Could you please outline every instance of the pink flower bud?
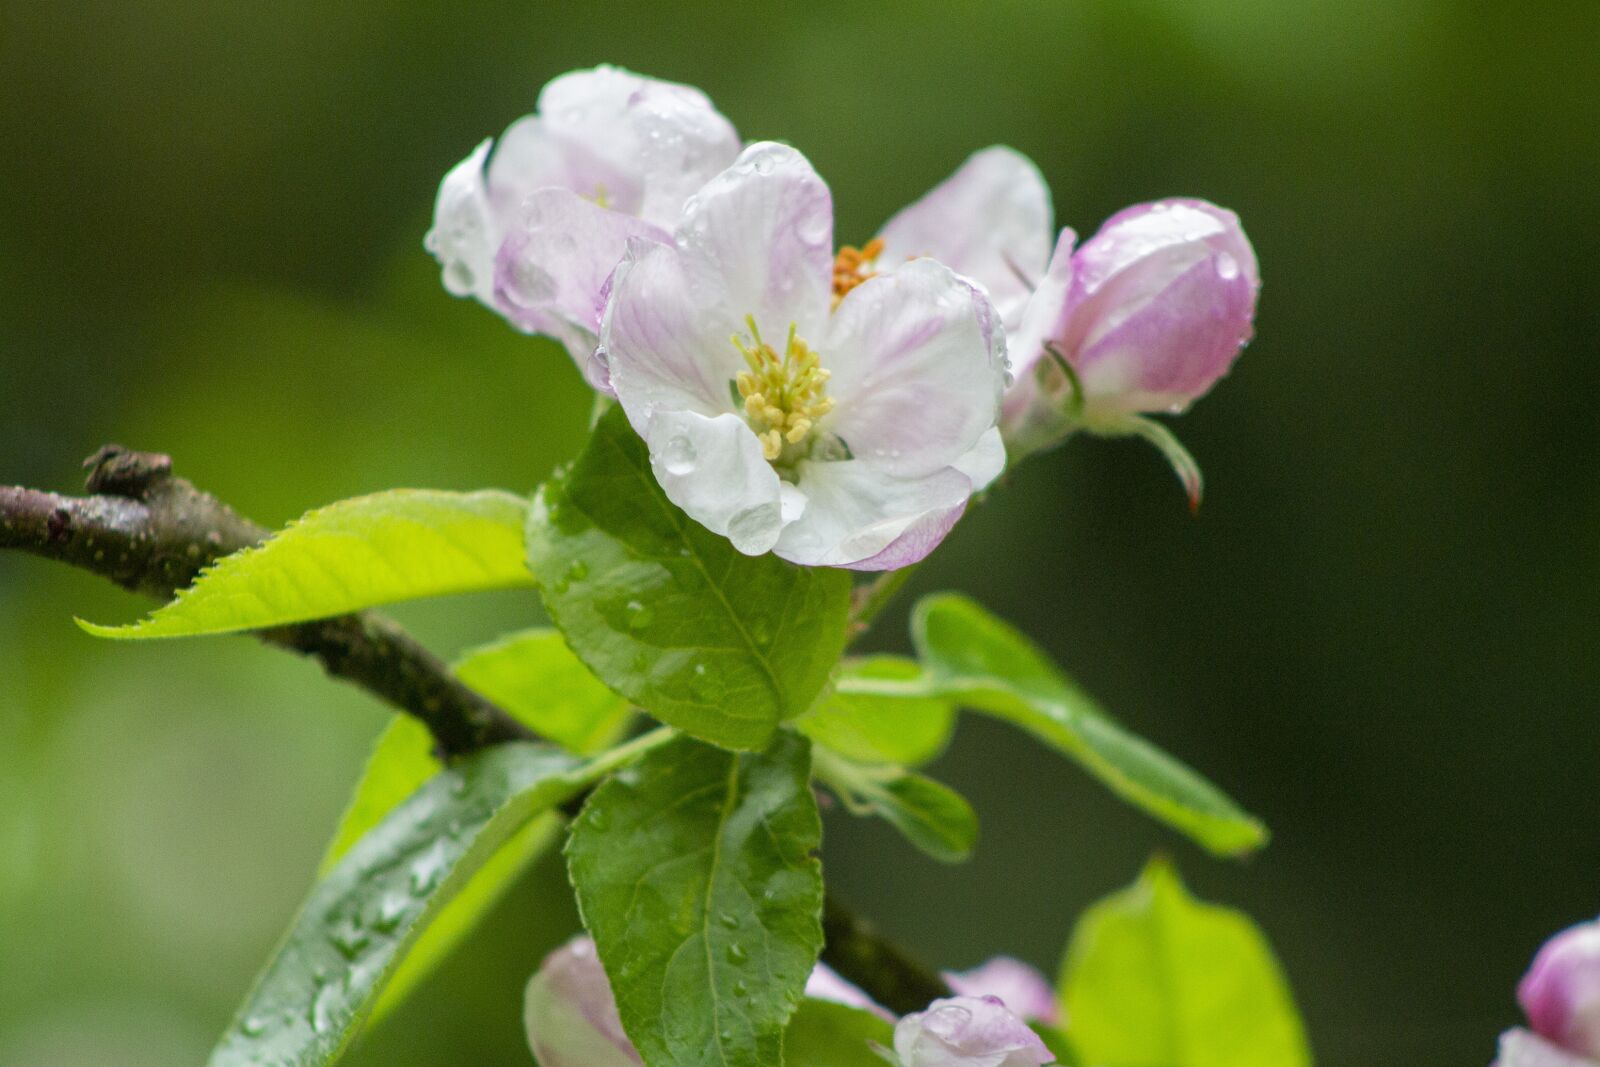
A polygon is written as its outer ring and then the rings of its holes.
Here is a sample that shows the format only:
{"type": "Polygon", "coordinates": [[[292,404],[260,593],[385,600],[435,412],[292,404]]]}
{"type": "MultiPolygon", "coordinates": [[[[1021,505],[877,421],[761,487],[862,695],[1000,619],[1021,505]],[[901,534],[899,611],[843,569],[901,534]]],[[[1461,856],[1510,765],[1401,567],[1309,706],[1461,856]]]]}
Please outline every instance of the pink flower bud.
{"type": "Polygon", "coordinates": [[[1586,1057],[1600,1059],[1600,920],[1574,926],[1552,937],[1540,950],[1518,988],[1517,995],[1533,1030],[1558,1046],[1586,1057]]]}
{"type": "Polygon", "coordinates": [[[1049,983],[1039,971],[1026,963],[1008,956],[996,956],[978,967],[962,972],[946,972],[943,976],[952,990],[959,995],[976,997],[981,996],[998,997],[1010,1011],[1024,1019],[1037,1021],[1053,1026],[1058,1024],[1060,1014],[1058,1000],[1049,983]]]}
{"type": "Polygon", "coordinates": [[[526,989],[524,1020],[531,1049],[541,1067],[639,1067],[643,1062],[623,1031],[614,997],[591,939],[579,936],[548,956],[526,989]]]}
{"type": "Polygon", "coordinates": [[[1064,232],[1047,271],[1027,309],[1012,352],[1018,381],[1006,404],[1008,417],[1019,418],[1043,387],[1051,402],[1065,399],[1072,385],[1050,365],[1060,359],[1070,366],[1080,389],[1085,424],[1131,414],[1181,411],[1222,377],[1251,335],[1260,275],[1253,250],[1234,213],[1200,200],[1170,199],[1123,209],[1074,252],[1071,231],[1064,232]],[[1050,384],[1040,386],[1041,371],[1050,384]]]}
{"type": "Polygon", "coordinates": [[[1055,1059],[1037,1035],[996,997],[962,997],[934,1001],[926,1011],[906,1016],[895,1026],[894,1050],[903,1067],[1042,1067],[1055,1059]]]}

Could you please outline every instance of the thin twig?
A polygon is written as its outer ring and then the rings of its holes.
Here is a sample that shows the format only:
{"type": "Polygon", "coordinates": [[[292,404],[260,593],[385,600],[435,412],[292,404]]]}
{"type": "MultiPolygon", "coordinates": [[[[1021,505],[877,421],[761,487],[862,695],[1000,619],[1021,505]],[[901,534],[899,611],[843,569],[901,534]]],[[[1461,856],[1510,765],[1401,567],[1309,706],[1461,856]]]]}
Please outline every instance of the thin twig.
{"type": "MultiPolygon", "coordinates": [[[[0,487],[0,547],[20,550],[89,570],[130,590],[166,600],[221,557],[262,542],[270,533],[173,473],[170,457],[107,446],[86,461],[88,497],[71,497],[18,487],[0,487]]],[[[501,741],[533,738],[532,733],[512,716],[456,679],[445,664],[388,618],[372,611],[258,631],[261,640],[317,659],[331,675],[356,684],[422,722],[432,734],[442,757],[455,757],[501,741]]]]}

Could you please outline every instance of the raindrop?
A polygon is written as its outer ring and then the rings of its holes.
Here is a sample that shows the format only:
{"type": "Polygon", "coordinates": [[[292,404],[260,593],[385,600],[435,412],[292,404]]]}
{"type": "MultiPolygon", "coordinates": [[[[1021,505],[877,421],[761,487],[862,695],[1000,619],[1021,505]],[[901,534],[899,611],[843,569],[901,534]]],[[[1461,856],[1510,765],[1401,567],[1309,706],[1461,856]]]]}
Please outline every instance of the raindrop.
{"type": "Polygon", "coordinates": [[[589,568],[586,562],[582,560],[578,560],[573,562],[567,571],[565,576],[569,581],[576,582],[584,580],[589,575],[589,568]]]}
{"type": "Polygon", "coordinates": [[[629,601],[625,610],[625,618],[628,629],[636,631],[641,630],[650,625],[653,620],[653,610],[639,601],[629,601]]]}
{"type": "Polygon", "coordinates": [[[719,920],[723,926],[729,929],[736,929],[740,924],[739,918],[733,914],[728,912],[724,912],[719,915],[719,920]]]}
{"type": "Polygon", "coordinates": [[[587,818],[587,822],[590,828],[597,831],[603,831],[609,826],[609,818],[605,811],[601,809],[594,809],[589,812],[587,818]]]}
{"type": "Polygon", "coordinates": [[[329,941],[339,954],[346,960],[354,960],[369,943],[370,939],[366,932],[362,930],[357,922],[353,920],[349,924],[333,931],[329,936],[329,941]]]}
{"type": "Polygon", "coordinates": [[[744,981],[740,980],[735,983],[733,987],[734,995],[741,998],[747,996],[748,992],[748,986],[744,981]]]}
{"type": "Polygon", "coordinates": [[[410,872],[410,890],[413,896],[420,897],[428,895],[436,888],[446,871],[448,860],[445,842],[441,839],[434,842],[422,856],[414,863],[410,872]]]}
{"type": "Polygon", "coordinates": [[[737,943],[733,943],[728,946],[727,952],[727,956],[730,962],[737,965],[747,962],[748,958],[748,953],[742,946],[737,943]]]}
{"type": "Polygon", "coordinates": [[[831,220],[826,213],[818,212],[801,220],[797,228],[797,234],[803,242],[812,245],[831,243],[831,220]]]}
{"type": "Polygon", "coordinates": [[[772,641],[772,634],[769,625],[764,621],[758,620],[751,628],[751,636],[757,646],[764,648],[770,645],[772,641]]]}
{"type": "Polygon", "coordinates": [[[383,897],[379,904],[377,912],[371,923],[373,929],[380,933],[390,933],[398,927],[406,912],[407,902],[404,897],[397,894],[388,894],[383,897]]]}
{"type": "Polygon", "coordinates": [[[661,462],[669,474],[680,476],[688,475],[694,471],[698,459],[694,444],[687,435],[680,434],[672,437],[666,444],[661,453],[661,462]]]}
{"type": "Polygon", "coordinates": [[[332,1028],[333,1024],[332,1013],[337,992],[336,987],[330,985],[317,989],[308,1017],[314,1033],[321,1034],[332,1028]]]}
{"type": "Polygon", "coordinates": [[[1215,262],[1216,270],[1218,277],[1225,281],[1237,278],[1239,274],[1239,266],[1237,261],[1231,254],[1224,252],[1218,255],[1215,262]]]}
{"type": "Polygon", "coordinates": [[[246,1037],[257,1037],[265,1032],[267,1025],[266,1021],[256,1016],[248,1016],[240,1022],[239,1029],[242,1035],[246,1037]]]}

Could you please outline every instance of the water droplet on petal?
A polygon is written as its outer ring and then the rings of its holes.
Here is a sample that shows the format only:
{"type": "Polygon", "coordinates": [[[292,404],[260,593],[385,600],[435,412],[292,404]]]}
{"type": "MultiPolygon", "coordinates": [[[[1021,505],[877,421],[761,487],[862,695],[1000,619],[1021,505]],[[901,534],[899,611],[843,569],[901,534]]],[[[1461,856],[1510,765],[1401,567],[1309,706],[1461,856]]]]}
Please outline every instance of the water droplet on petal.
{"type": "Polygon", "coordinates": [[[1218,277],[1226,281],[1236,279],[1239,274],[1239,266],[1237,261],[1231,254],[1224,252],[1218,255],[1215,262],[1216,270],[1218,277]]]}
{"type": "Polygon", "coordinates": [[[661,453],[661,462],[668,473],[677,476],[684,476],[694,472],[697,460],[697,453],[693,442],[687,435],[679,434],[669,439],[661,453]]]}

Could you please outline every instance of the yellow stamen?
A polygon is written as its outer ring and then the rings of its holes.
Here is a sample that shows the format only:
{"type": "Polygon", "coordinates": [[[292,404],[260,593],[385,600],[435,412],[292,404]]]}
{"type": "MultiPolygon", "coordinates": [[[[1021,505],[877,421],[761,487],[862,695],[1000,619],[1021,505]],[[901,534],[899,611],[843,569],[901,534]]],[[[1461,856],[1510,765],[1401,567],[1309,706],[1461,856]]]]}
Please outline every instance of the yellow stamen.
{"type": "MultiPolygon", "coordinates": [[[[738,372],[734,385],[744,404],[746,418],[761,441],[765,458],[774,463],[784,459],[786,445],[801,446],[820,419],[834,408],[834,402],[825,389],[831,372],[821,367],[817,354],[797,335],[797,327],[792,323],[781,355],[762,339],[753,317],[746,316],[749,338],[734,334],[732,341],[750,370],[738,372]]],[[[793,462],[799,454],[790,452],[786,462],[793,462]]]]}

